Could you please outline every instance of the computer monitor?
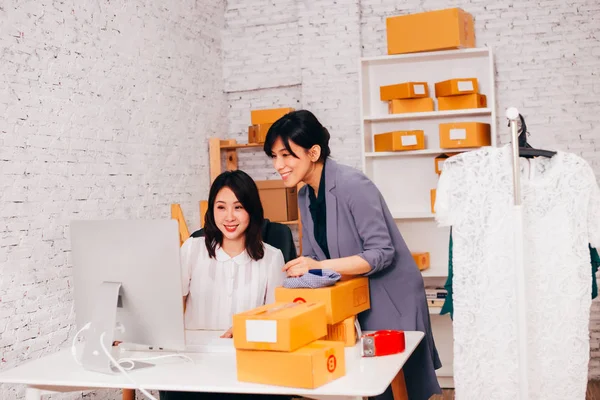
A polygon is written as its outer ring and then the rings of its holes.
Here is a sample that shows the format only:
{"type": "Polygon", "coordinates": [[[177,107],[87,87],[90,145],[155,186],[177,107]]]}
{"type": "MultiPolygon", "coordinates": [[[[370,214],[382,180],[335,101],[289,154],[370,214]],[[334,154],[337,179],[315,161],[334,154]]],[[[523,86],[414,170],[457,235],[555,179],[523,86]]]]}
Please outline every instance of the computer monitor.
{"type": "Polygon", "coordinates": [[[91,322],[90,328],[85,332],[85,341],[81,364],[87,369],[109,373],[113,372],[110,360],[99,343],[103,333],[103,345],[110,350],[114,340],[178,350],[185,350],[184,315],[183,310],[178,222],[174,220],[87,220],[89,221],[71,221],[70,230],[74,283],[75,312],[78,329],[91,322]],[[120,325],[125,330],[114,329],[120,325]]]}

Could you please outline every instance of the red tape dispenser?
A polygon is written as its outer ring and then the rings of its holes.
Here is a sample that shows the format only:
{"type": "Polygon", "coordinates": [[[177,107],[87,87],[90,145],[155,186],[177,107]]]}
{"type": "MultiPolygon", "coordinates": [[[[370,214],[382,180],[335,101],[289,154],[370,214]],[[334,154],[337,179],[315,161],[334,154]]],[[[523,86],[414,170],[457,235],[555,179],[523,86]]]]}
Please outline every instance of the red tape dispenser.
{"type": "Polygon", "coordinates": [[[405,350],[405,336],[404,331],[388,330],[381,330],[373,333],[366,334],[361,337],[361,356],[366,357],[382,356],[400,353],[405,350]]]}

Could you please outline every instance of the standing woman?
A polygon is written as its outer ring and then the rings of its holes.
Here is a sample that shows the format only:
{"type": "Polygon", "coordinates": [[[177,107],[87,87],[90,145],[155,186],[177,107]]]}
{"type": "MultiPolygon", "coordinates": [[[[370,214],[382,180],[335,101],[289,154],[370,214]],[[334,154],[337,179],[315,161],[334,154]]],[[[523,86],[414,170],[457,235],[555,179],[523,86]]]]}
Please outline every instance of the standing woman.
{"type": "MultiPolygon", "coordinates": [[[[300,276],[312,269],[328,269],[336,271],[343,276],[369,276],[371,308],[358,316],[362,329],[368,331],[387,329],[425,332],[425,337],[403,368],[410,400],[427,400],[434,394],[441,393],[435,372],[441,365],[432,335],[423,279],[379,190],[364,174],[350,167],[339,164],[329,158],[329,133],[310,111],[302,110],[287,114],[274,123],[268,132],[264,146],[265,153],[272,158],[274,166],[287,187],[294,187],[301,182],[306,184],[299,192],[299,204],[303,229],[303,256],[289,262],[283,267],[288,276],[300,276]]],[[[377,399],[393,399],[391,386],[377,399]]]]}

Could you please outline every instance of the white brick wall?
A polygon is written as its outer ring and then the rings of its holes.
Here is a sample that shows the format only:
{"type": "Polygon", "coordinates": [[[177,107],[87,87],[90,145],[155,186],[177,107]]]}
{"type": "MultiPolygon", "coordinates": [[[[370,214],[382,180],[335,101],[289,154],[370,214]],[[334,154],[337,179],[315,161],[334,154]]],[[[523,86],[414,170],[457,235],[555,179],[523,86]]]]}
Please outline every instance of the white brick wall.
{"type": "MultiPolygon", "coordinates": [[[[32,2],[5,0],[0,3],[0,198],[0,371],[65,347],[74,333],[74,317],[71,312],[73,288],[68,227],[70,220],[80,218],[169,218],[171,203],[181,202],[191,230],[199,226],[197,200],[206,197],[208,184],[207,136],[220,134],[226,114],[222,75],[221,34],[224,21],[224,2],[211,0],[170,2],[133,0],[122,2],[80,0],[73,2],[47,0],[32,2]]],[[[22,387],[0,386],[0,398],[4,400],[22,398],[22,387]]],[[[100,392],[83,398],[120,398],[119,392],[100,392]]],[[[52,398],[82,398],[82,393],[52,398]]]]}
{"type": "MultiPolygon", "coordinates": [[[[312,110],[331,131],[333,156],[342,162],[359,166],[359,125],[357,69],[359,56],[386,55],[385,18],[389,16],[459,6],[475,16],[477,46],[491,46],[495,52],[498,129],[501,142],[507,143],[509,134],[503,117],[506,107],[517,106],[525,116],[531,132],[530,144],[542,148],[552,148],[575,152],[588,160],[600,177],[600,82],[600,3],[594,0],[575,0],[567,4],[558,0],[496,3],[478,0],[458,0],[450,2],[439,0],[339,0],[335,2],[310,0],[295,1],[285,0],[286,10],[291,10],[294,3],[297,8],[298,41],[296,46],[291,38],[287,45],[278,37],[276,28],[246,17],[238,1],[228,1],[224,39],[224,49],[238,49],[224,52],[224,75],[230,106],[239,110],[228,114],[229,133],[241,140],[245,137],[239,133],[248,123],[249,102],[241,99],[268,96],[287,92],[300,93],[300,106],[312,110]],[[290,56],[289,61],[299,54],[300,82],[295,67],[283,62],[262,66],[264,55],[276,51],[290,56]],[[252,48],[260,51],[244,51],[249,42],[241,41],[241,26],[262,32],[259,39],[251,42],[252,48]],[[261,65],[249,71],[243,65],[261,65]],[[272,91],[263,89],[272,86],[278,87],[272,91]],[[273,35],[263,33],[272,29],[273,35]]],[[[591,330],[592,359],[590,365],[590,378],[600,378],[600,302],[593,302],[591,330]]],[[[282,10],[265,1],[252,0],[243,2],[245,10],[250,10],[262,20],[281,24],[282,10]]],[[[268,165],[258,160],[245,165],[252,175],[268,176],[268,165]]],[[[293,19],[284,22],[294,26],[293,19]]],[[[286,106],[272,101],[273,106],[286,106]]]]}

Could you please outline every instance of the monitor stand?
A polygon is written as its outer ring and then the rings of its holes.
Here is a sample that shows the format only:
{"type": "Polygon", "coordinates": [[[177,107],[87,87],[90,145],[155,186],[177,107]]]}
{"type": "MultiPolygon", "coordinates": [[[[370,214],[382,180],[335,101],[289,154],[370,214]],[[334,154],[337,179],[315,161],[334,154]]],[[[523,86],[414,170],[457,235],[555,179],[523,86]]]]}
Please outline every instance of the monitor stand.
{"type": "MultiPolygon", "coordinates": [[[[112,354],[117,315],[117,309],[119,305],[119,298],[121,287],[121,282],[103,282],[100,286],[99,294],[94,312],[94,316],[89,329],[85,334],[85,340],[82,357],[82,364],[85,369],[93,371],[111,374],[118,371],[100,345],[102,337],[102,342],[107,350],[112,354]]],[[[154,366],[152,364],[135,361],[133,368],[128,367],[128,370],[154,366]]]]}

